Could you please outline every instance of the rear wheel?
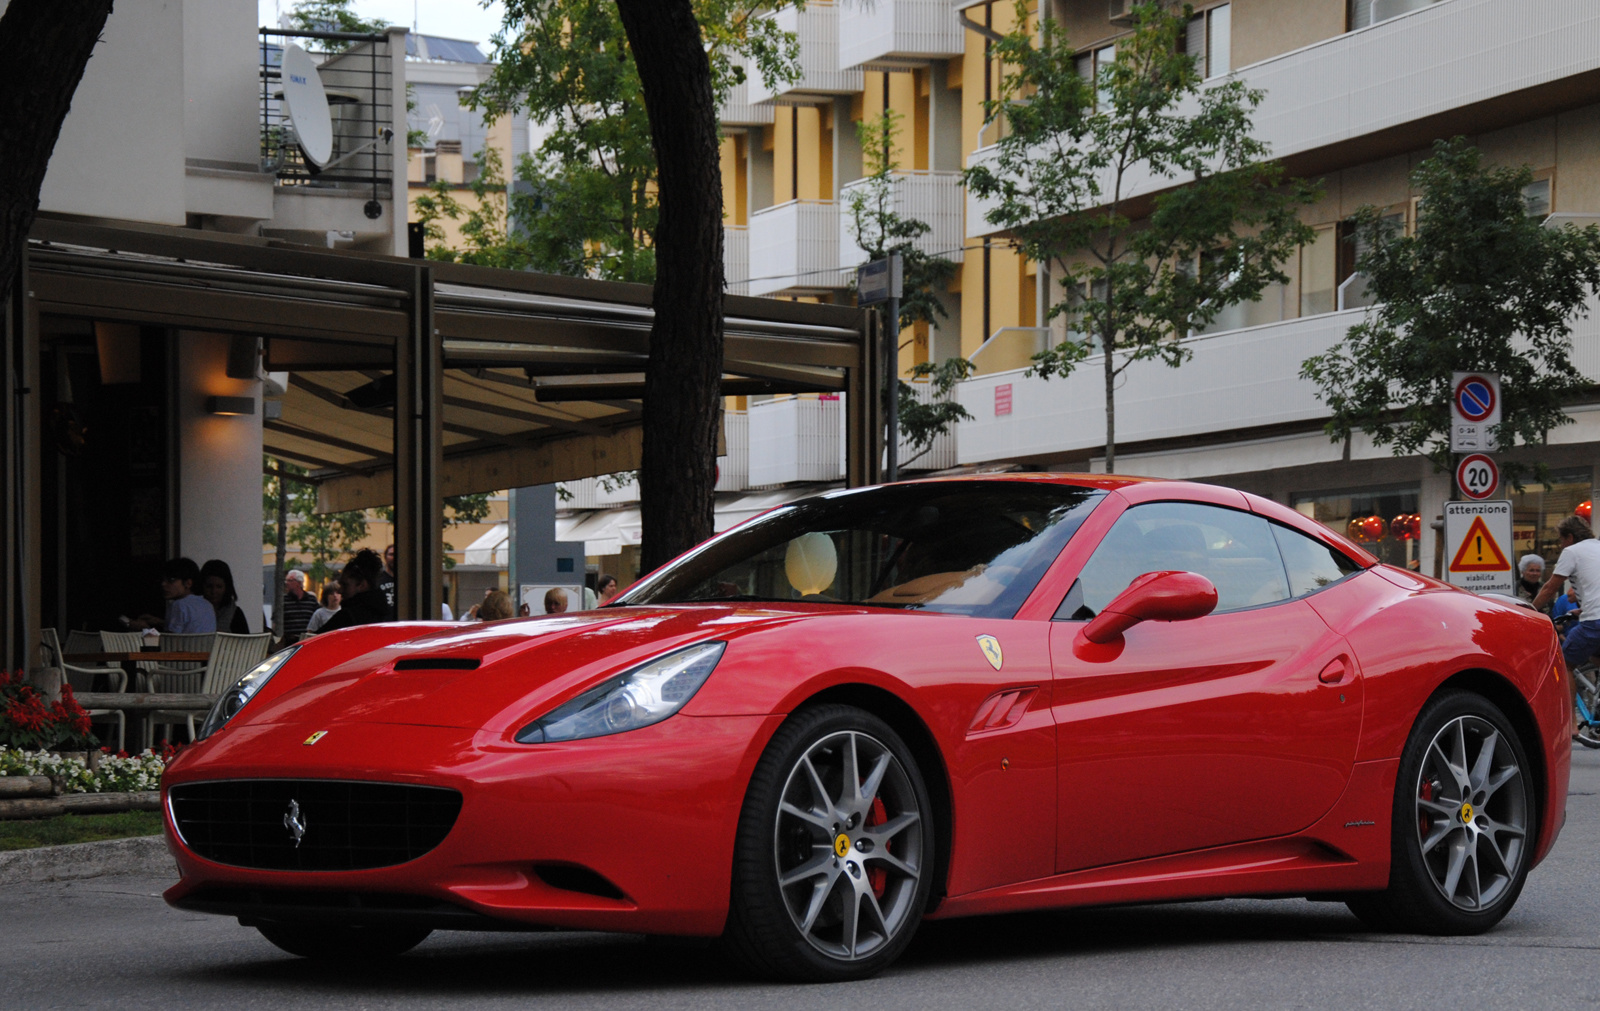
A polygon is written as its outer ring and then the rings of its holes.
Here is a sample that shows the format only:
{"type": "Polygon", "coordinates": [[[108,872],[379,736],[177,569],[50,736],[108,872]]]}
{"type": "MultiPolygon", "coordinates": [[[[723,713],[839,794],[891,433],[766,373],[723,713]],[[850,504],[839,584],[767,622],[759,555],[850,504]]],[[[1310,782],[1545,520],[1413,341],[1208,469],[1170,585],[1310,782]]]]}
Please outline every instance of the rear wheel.
{"type": "Polygon", "coordinates": [[[1394,800],[1390,886],[1385,892],[1351,897],[1350,909],[1375,927],[1442,935],[1477,934],[1497,924],[1513,906],[1524,884],[1532,851],[1535,808],[1530,766],[1518,737],[1501,710],[1485,698],[1466,692],[1449,692],[1431,699],[1419,717],[1402,755],[1394,800]]]}
{"type": "Polygon", "coordinates": [[[928,898],[933,862],[931,807],[924,781],[906,745],[886,723],[863,710],[832,704],[796,713],[773,738],[754,773],[741,818],[735,854],[734,879],[727,939],[736,952],[762,974],[795,980],[836,981],[865,978],[884,968],[902,952],[916,931],[928,898]]]}
{"type": "Polygon", "coordinates": [[[311,959],[355,961],[398,956],[420,944],[431,932],[429,928],[402,926],[335,926],[279,923],[257,925],[257,929],[269,942],[288,953],[311,959]]]}

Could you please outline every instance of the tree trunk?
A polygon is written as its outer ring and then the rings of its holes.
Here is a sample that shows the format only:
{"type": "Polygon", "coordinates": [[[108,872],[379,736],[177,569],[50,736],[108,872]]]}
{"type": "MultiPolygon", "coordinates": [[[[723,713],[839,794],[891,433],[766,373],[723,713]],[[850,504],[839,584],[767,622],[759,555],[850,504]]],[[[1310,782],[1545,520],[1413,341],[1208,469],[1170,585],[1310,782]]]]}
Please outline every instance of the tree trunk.
{"type": "Polygon", "coordinates": [[[1104,379],[1106,435],[1105,436],[1105,470],[1107,474],[1115,473],[1116,463],[1115,422],[1115,399],[1114,386],[1116,373],[1111,338],[1105,335],[1102,339],[1104,379]]]}
{"type": "Polygon", "coordinates": [[[112,0],[11,0],[0,20],[0,51],[7,55],[0,63],[0,238],[0,297],[9,297],[22,250],[37,210],[40,189],[52,152],[75,91],[112,7],[112,0]]]}
{"type": "Polygon", "coordinates": [[[723,214],[718,139],[709,63],[690,0],[617,0],[642,84],[658,166],[659,219],[655,237],[656,269],[653,303],[655,313],[645,374],[641,485],[642,536],[641,569],[650,571],[713,534],[715,451],[720,412],[723,351],[723,214]]]}

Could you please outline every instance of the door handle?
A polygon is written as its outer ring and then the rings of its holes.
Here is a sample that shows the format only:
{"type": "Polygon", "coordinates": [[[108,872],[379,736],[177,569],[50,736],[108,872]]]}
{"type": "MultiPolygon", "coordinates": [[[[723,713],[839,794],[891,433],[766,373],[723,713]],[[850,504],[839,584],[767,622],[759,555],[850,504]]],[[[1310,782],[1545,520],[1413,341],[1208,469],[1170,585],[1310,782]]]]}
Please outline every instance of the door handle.
{"type": "Polygon", "coordinates": [[[1318,680],[1325,684],[1337,684],[1345,678],[1349,669],[1345,659],[1341,657],[1329,662],[1318,675],[1318,680]]]}

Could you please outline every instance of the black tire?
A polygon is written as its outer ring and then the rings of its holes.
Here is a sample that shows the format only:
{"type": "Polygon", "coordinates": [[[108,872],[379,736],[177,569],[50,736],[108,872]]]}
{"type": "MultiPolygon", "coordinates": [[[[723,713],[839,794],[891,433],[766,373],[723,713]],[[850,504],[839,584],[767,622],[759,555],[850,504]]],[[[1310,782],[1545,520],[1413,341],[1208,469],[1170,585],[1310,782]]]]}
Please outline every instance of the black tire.
{"type": "Polygon", "coordinates": [[[411,950],[431,934],[431,929],[423,927],[399,926],[335,926],[275,923],[257,925],[257,930],[273,945],[293,955],[318,960],[358,961],[394,957],[411,950]]]}
{"type": "Polygon", "coordinates": [[[1478,934],[1492,928],[1511,910],[1523,888],[1536,841],[1538,810],[1532,770],[1518,735],[1501,710],[1485,697],[1465,691],[1446,691],[1429,700],[1416,721],[1401,758],[1393,805],[1390,881],[1386,891],[1349,896],[1346,903],[1357,916],[1376,929],[1448,936],[1478,934]],[[1453,780],[1455,741],[1459,740],[1466,778],[1453,780]],[[1484,747],[1493,744],[1482,777],[1475,772],[1484,747]]]}
{"type": "Polygon", "coordinates": [[[912,940],[928,901],[935,865],[933,812],[924,780],[905,742],[885,722],[864,710],[842,705],[822,705],[795,712],[773,737],[753,774],[740,817],[734,857],[730,912],[724,942],[743,963],[760,976],[794,981],[833,982],[869,978],[893,962],[912,940]],[[869,785],[876,781],[875,801],[867,801],[859,821],[853,813],[835,824],[832,847],[828,843],[829,825],[812,823],[822,810],[842,811],[850,805],[838,802],[808,806],[804,816],[795,816],[796,798],[814,782],[844,793],[846,746],[869,785]],[[802,762],[810,759],[817,777],[802,772],[802,762]],[[794,877],[789,886],[780,886],[780,873],[794,877]],[[882,772],[873,772],[886,753],[882,772]],[[880,824],[885,835],[871,834],[880,824]],[[790,807],[779,811],[787,795],[790,807]],[[854,903],[853,919],[845,903],[854,903]]]}

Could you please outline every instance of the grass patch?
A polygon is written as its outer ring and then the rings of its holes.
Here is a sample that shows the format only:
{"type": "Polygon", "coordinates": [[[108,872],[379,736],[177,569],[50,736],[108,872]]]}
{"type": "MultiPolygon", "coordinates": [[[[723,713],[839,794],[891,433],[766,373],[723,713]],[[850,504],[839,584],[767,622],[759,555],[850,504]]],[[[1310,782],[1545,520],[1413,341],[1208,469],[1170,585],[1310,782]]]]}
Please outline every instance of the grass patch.
{"type": "Polygon", "coordinates": [[[5,851],[140,836],[159,835],[163,828],[162,813],[154,811],[130,811],[117,813],[84,815],[68,814],[46,819],[0,821],[0,851],[5,851]]]}

